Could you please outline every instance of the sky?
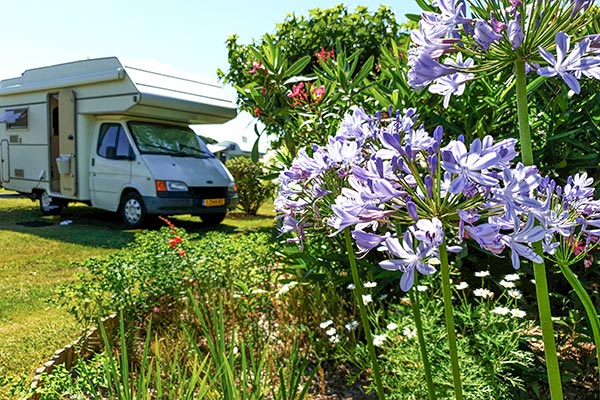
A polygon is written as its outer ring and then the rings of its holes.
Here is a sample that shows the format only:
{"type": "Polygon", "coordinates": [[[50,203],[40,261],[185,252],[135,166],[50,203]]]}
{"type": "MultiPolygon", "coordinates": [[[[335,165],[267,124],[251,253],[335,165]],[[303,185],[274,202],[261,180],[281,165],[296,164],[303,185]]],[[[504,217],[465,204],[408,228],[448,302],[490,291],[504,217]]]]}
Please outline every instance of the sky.
{"type": "MultiPolygon", "coordinates": [[[[226,1],[210,0],[54,0],[3,0],[1,11],[3,17],[0,23],[0,30],[3,34],[2,53],[0,60],[0,79],[18,77],[27,69],[91,58],[115,56],[131,60],[157,62],[185,72],[217,79],[216,69],[228,70],[226,40],[232,33],[240,37],[238,43],[246,44],[266,33],[274,33],[277,23],[282,22],[288,13],[299,15],[308,15],[308,10],[316,8],[328,8],[343,2],[352,11],[359,5],[367,6],[373,12],[382,4],[391,5],[401,22],[405,13],[419,13],[420,9],[413,0],[369,0],[355,1],[315,0],[232,0],[226,1]]],[[[247,129],[246,125],[230,126],[224,129],[247,129]]],[[[228,88],[232,96],[236,92],[228,88]]]]}

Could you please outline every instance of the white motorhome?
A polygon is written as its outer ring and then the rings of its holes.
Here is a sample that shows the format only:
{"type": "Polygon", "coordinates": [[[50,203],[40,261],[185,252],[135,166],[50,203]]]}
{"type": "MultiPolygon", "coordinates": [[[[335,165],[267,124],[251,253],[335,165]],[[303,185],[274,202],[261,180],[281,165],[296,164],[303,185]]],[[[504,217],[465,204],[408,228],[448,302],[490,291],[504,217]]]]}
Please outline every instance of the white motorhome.
{"type": "Polygon", "coordinates": [[[235,105],[219,85],[178,73],[133,65],[113,57],[86,60],[27,70],[19,77],[0,81],[0,186],[39,200],[41,212],[46,215],[59,213],[70,202],[82,202],[98,208],[120,213],[127,227],[141,226],[149,215],[168,215],[187,214],[198,215],[205,223],[218,224],[237,203],[237,192],[231,175],[220,161],[211,154],[189,125],[222,123],[236,117],[235,105]]]}

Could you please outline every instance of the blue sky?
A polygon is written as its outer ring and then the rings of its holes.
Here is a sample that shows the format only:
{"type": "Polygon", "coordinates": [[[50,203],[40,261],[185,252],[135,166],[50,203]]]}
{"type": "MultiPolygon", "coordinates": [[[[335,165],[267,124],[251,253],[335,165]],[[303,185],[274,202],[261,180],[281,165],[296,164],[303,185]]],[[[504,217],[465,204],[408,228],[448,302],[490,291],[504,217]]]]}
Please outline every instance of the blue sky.
{"type": "MultiPolygon", "coordinates": [[[[276,23],[283,21],[287,13],[306,15],[309,9],[330,7],[342,2],[326,0],[256,0],[252,1],[178,0],[98,0],[94,1],[78,0],[2,0],[0,30],[3,34],[0,79],[19,76],[25,69],[84,59],[117,55],[124,58],[169,64],[175,69],[215,78],[217,68],[228,69],[225,42],[227,37],[235,33],[239,35],[242,43],[248,43],[252,39],[274,31],[276,23]]],[[[376,10],[382,3],[392,5],[399,16],[403,19],[403,14],[420,12],[413,0],[378,1],[344,1],[349,9],[354,10],[357,5],[367,6],[371,10],[376,10]]]]}
{"type": "MultiPolygon", "coordinates": [[[[405,13],[419,13],[420,9],[413,0],[367,0],[357,1],[313,0],[232,0],[228,1],[210,0],[52,0],[3,0],[1,9],[2,55],[0,59],[0,80],[19,76],[27,69],[90,58],[116,56],[132,60],[157,62],[185,72],[217,79],[216,70],[228,68],[225,40],[234,33],[240,37],[239,43],[248,43],[253,39],[275,31],[276,24],[283,21],[288,13],[308,16],[308,9],[327,8],[343,3],[352,11],[359,5],[367,6],[373,12],[382,4],[391,5],[402,22],[405,13]]],[[[255,137],[253,132],[254,120],[247,114],[243,114],[223,126],[207,126],[195,130],[218,139],[233,139],[244,148],[251,147],[255,137]]],[[[235,91],[229,87],[229,92],[234,97],[235,91]]]]}

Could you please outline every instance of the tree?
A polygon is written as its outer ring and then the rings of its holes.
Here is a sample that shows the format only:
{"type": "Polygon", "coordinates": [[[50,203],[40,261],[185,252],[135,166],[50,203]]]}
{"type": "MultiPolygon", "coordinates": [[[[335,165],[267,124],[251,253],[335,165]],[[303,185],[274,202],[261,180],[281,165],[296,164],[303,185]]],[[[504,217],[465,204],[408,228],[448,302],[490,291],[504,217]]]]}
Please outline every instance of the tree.
{"type": "Polygon", "coordinates": [[[337,123],[351,105],[364,102],[369,82],[365,79],[370,75],[376,76],[380,73],[376,67],[381,48],[389,45],[400,36],[401,27],[396,20],[395,14],[388,6],[381,6],[375,13],[370,13],[366,7],[358,7],[352,14],[341,4],[331,8],[310,10],[308,17],[289,14],[283,23],[278,24],[274,35],[266,35],[248,45],[239,44],[237,35],[228,38],[227,45],[230,68],[228,72],[218,71],[219,76],[237,89],[240,108],[251,113],[264,124],[266,132],[273,136],[275,145],[286,150],[292,157],[298,148],[313,142],[326,142],[327,138],[337,127],[337,123]]]}

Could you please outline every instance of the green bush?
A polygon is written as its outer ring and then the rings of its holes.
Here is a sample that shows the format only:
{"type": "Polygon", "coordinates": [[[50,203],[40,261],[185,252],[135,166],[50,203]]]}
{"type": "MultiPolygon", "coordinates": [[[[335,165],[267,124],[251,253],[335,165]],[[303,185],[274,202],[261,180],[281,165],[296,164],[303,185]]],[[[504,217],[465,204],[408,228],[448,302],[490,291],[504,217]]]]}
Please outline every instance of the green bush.
{"type": "Polygon", "coordinates": [[[269,282],[271,268],[275,260],[271,235],[266,233],[252,233],[234,238],[222,232],[207,232],[200,238],[172,225],[156,231],[147,231],[136,235],[134,242],[119,252],[107,257],[88,259],[79,265],[83,272],[79,276],[79,281],[59,290],[58,302],[63,305],[84,325],[94,324],[99,318],[122,310],[126,321],[140,323],[152,316],[156,321],[158,317],[167,324],[171,318],[178,319],[180,310],[186,306],[186,292],[190,288],[199,293],[207,293],[216,289],[229,289],[239,286],[237,281],[246,281],[248,286],[269,282]]]}
{"type": "Polygon", "coordinates": [[[260,163],[254,163],[251,159],[244,157],[238,157],[227,161],[226,165],[233,176],[238,189],[239,201],[239,205],[247,215],[256,215],[258,210],[262,204],[273,196],[274,192],[274,184],[259,178],[265,174],[263,167],[260,163]]]}

